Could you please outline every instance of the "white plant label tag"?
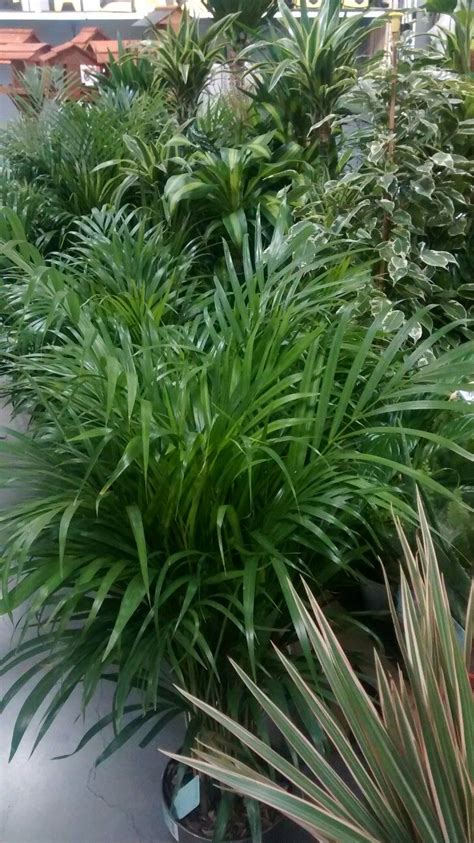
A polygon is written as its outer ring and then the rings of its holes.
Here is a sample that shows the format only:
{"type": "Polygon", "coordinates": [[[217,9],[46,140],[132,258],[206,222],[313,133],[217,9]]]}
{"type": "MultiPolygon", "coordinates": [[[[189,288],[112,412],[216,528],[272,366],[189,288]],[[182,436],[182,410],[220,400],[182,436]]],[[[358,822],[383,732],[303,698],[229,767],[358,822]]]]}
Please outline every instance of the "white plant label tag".
{"type": "Polygon", "coordinates": [[[179,830],[178,826],[172,817],[169,811],[165,809],[163,813],[164,815],[165,823],[170,833],[174,840],[179,841],[179,830]]]}
{"type": "Polygon", "coordinates": [[[181,820],[194,810],[200,804],[200,779],[197,774],[179,789],[175,797],[173,804],[174,814],[178,820],[181,820]]]}

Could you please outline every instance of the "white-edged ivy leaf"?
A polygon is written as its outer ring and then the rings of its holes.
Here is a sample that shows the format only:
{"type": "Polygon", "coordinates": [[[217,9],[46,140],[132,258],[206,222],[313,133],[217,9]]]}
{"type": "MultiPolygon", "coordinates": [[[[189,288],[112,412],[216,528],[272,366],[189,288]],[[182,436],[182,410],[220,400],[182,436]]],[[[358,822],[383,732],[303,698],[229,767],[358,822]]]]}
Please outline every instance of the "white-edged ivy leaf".
{"type": "Polygon", "coordinates": [[[432,177],[428,175],[424,175],[420,179],[411,182],[411,186],[415,192],[426,197],[431,198],[432,195],[435,189],[435,183],[432,177]]]}
{"type": "Polygon", "coordinates": [[[378,205],[388,214],[392,214],[394,210],[395,206],[394,202],[392,200],[384,199],[380,199],[378,205]]]}
{"type": "Polygon", "coordinates": [[[411,215],[407,212],[398,208],[393,215],[393,221],[398,225],[408,227],[412,226],[412,220],[411,215]]]}
{"type": "Polygon", "coordinates": [[[450,262],[456,263],[456,260],[452,254],[446,251],[427,249],[423,246],[420,251],[420,258],[425,264],[430,266],[446,268],[450,262]]]}
{"type": "Polygon", "coordinates": [[[431,156],[431,160],[438,166],[452,169],[454,166],[454,162],[452,156],[448,153],[442,152],[438,152],[431,156]]]}
{"type": "Polygon", "coordinates": [[[405,316],[401,310],[391,310],[383,319],[382,324],[382,328],[384,332],[394,332],[399,330],[403,325],[405,320],[405,316]]]}
{"type": "Polygon", "coordinates": [[[465,308],[461,302],[455,300],[451,300],[446,303],[443,306],[445,312],[452,320],[463,319],[463,320],[467,319],[467,312],[465,308]]]}

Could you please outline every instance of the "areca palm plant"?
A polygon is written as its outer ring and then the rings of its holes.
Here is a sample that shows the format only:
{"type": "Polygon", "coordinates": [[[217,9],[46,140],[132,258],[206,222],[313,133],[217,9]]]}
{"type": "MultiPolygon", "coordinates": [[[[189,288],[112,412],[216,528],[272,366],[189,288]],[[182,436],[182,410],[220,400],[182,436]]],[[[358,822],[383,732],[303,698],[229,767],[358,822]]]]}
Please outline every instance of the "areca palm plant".
{"type": "Polygon", "coordinates": [[[101,169],[96,166],[107,160],[122,158],[124,150],[123,136],[128,125],[135,125],[135,115],[132,109],[126,114],[100,100],[95,106],[79,102],[66,102],[52,105],[47,111],[36,116],[26,116],[0,136],[0,147],[14,177],[32,187],[33,192],[41,191],[44,197],[43,208],[50,212],[42,216],[38,215],[37,225],[43,241],[57,248],[76,218],[112,200],[115,189],[116,168],[101,169]]]}
{"type": "Polygon", "coordinates": [[[96,73],[95,82],[100,91],[127,89],[135,93],[148,92],[152,93],[156,90],[157,84],[156,62],[150,57],[145,54],[144,50],[136,54],[124,48],[119,42],[118,58],[110,55],[106,73],[96,73]]]}
{"type": "Polygon", "coordinates": [[[61,68],[50,66],[40,68],[36,66],[27,66],[24,71],[17,74],[16,78],[21,94],[13,94],[12,98],[16,106],[24,115],[37,116],[53,103],[63,102],[69,99],[74,89],[75,80],[61,68]]]}
{"type": "MultiPolygon", "coordinates": [[[[428,451],[448,449],[468,460],[468,452],[449,438],[451,420],[469,413],[464,402],[449,402],[449,395],[471,375],[469,344],[426,362],[437,335],[407,351],[410,321],[394,332],[385,313],[366,323],[343,299],[366,284],[365,269],[356,274],[335,256],[309,260],[312,230],[306,223],[288,235],[278,230],[265,252],[257,234],[254,266],[244,239],[243,278],[238,278],[231,260],[211,291],[193,303],[184,324],[168,318],[173,301],[146,315],[137,336],[118,315],[113,320],[94,302],[72,307],[69,295],[49,298],[54,323],[43,324],[42,346],[11,359],[18,407],[32,413],[31,434],[0,442],[2,482],[22,490],[25,499],[1,513],[4,591],[0,609],[8,613],[28,603],[26,626],[39,623],[41,636],[25,640],[0,664],[3,674],[20,661],[35,657],[33,665],[5,696],[5,705],[31,680],[35,680],[16,722],[12,743],[13,756],[39,706],[46,705],[35,743],[39,743],[74,688],[81,684],[86,705],[104,674],[117,682],[112,719],[119,730],[132,687],[141,690],[142,706],[104,754],[108,755],[135,730],[149,725],[149,739],[182,707],[169,682],[170,675],[199,697],[220,702],[222,709],[253,723],[253,704],[247,695],[236,694],[228,673],[227,655],[234,653],[264,684],[269,635],[285,637],[298,608],[288,581],[303,573],[320,589],[369,563],[378,546],[391,510],[414,521],[412,481],[449,498],[450,494],[430,472],[428,451]],[[441,408],[447,411],[443,434],[434,429],[432,414],[441,408]]],[[[35,326],[34,289],[49,273],[23,264],[30,281],[25,290],[25,311],[17,315],[17,330],[35,326]]],[[[205,727],[194,716],[191,730],[205,727]]]]}
{"type": "MultiPolygon", "coordinates": [[[[92,102],[48,100],[42,109],[25,113],[20,120],[0,133],[0,148],[4,162],[3,184],[15,180],[27,195],[29,190],[33,198],[42,197],[41,207],[35,219],[27,222],[34,228],[37,242],[52,249],[64,246],[64,236],[80,217],[107,204],[121,204],[124,196],[137,205],[148,204],[152,206],[161,174],[162,182],[167,178],[166,164],[176,151],[168,143],[177,132],[178,125],[175,117],[170,116],[165,104],[165,96],[157,83],[143,94],[138,83],[135,88],[109,79],[109,85],[101,87],[92,102]]],[[[138,75],[147,76],[138,59],[127,56],[127,67],[136,68],[138,75]]]]}
{"type": "MultiPolygon", "coordinates": [[[[190,271],[196,252],[178,235],[174,236],[143,213],[123,208],[117,211],[102,208],[94,211],[90,217],[80,219],[71,231],[69,251],[52,257],[46,264],[40,251],[29,244],[20,219],[11,211],[2,211],[0,235],[5,241],[1,248],[5,283],[1,295],[1,305],[4,319],[3,370],[9,370],[8,360],[27,351],[39,350],[45,345],[61,345],[65,337],[72,338],[75,321],[84,301],[95,316],[104,319],[114,334],[125,324],[135,342],[141,339],[144,324],[162,319],[173,322],[185,316],[184,308],[200,278],[195,269],[191,280],[190,271]]],[[[8,385],[11,399],[16,402],[14,365],[11,371],[13,379],[8,385]]]]}
{"type": "Polygon", "coordinates": [[[41,183],[31,183],[26,179],[15,176],[13,169],[7,165],[1,167],[0,176],[0,203],[2,207],[2,213],[0,239],[8,241],[12,235],[7,217],[8,211],[12,211],[14,215],[20,223],[21,232],[20,239],[35,242],[45,248],[49,242],[54,237],[59,209],[54,197],[44,190],[41,183]]]}
{"type": "Polygon", "coordinates": [[[421,533],[416,559],[399,526],[406,567],[401,573],[401,619],[390,598],[392,618],[403,660],[398,674],[389,670],[375,653],[378,699],[378,707],[359,681],[316,599],[307,588],[308,606],[294,592],[298,622],[310,639],[314,661],[321,665],[354,740],[350,742],[330,706],[320,699],[283,652],[278,654],[306,713],[306,723],[321,724],[336,752],[347,767],[344,779],[316,749],[309,734],[304,734],[266,694],[237,666],[237,674],[284,737],[298,763],[294,763],[221,713],[194,698],[191,702],[237,738],[253,755],[252,767],[211,747],[197,753],[197,758],[185,759],[197,770],[250,797],[260,799],[290,817],[316,839],[339,843],[391,843],[395,840],[410,843],[470,843],[474,829],[472,782],[474,774],[474,698],[468,679],[474,634],[474,586],[467,607],[463,648],[454,629],[449,602],[426,517],[420,507],[421,533]],[[258,763],[261,759],[273,773],[271,779],[258,763]]]}

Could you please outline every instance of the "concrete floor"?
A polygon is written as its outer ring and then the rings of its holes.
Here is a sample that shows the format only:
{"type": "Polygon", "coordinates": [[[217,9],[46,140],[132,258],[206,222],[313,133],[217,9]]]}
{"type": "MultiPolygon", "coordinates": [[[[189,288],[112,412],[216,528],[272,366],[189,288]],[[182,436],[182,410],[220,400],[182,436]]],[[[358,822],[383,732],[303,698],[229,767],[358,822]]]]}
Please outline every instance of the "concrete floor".
{"type": "MultiPolygon", "coordinates": [[[[31,740],[26,739],[12,761],[8,763],[9,748],[15,717],[21,704],[20,699],[6,708],[0,719],[0,843],[174,843],[163,822],[160,806],[160,782],[166,760],[157,747],[174,750],[178,747],[182,730],[180,723],[171,724],[153,744],[143,750],[138,747],[138,739],[134,739],[97,769],[93,762],[111,735],[110,731],[96,737],[79,753],[70,759],[54,760],[54,756],[72,751],[84,733],[97,719],[110,711],[112,687],[104,681],[100,692],[90,709],[85,723],[79,716],[80,708],[79,695],[73,696],[44,740],[30,758],[31,740]]],[[[289,823],[281,828],[280,843],[309,843],[310,837],[289,823]]],[[[10,648],[11,625],[0,618],[0,657],[10,648]]],[[[0,680],[0,699],[11,683],[12,676],[0,680]]]]}
{"type": "MultiPolygon", "coordinates": [[[[97,769],[93,765],[95,760],[112,735],[111,729],[96,736],[80,753],[69,759],[53,760],[54,756],[72,752],[85,731],[110,710],[113,688],[109,682],[104,682],[89,709],[85,723],[80,714],[80,693],[71,697],[53,726],[30,759],[29,755],[35,735],[34,722],[12,762],[8,763],[9,749],[15,719],[28,689],[8,706],[0,716],[0,843],[170,843],[171,839],[162,819],[160,807],[160,782],[166,760],[157,748],[177,750],[183,729],[179,722],[170,725],[157,740],[144,749],[138,747],[139,737],[129,743],[97,769]]],[[[12,626],[9,618],[0,618],[0,659],[11,649],[12,626]]],[[[282,843],[301,843],[309,838],[294,828],[285,827],[282,831],[282,843]]],[[[22,671],[0,678],[0,699],[22,671]]],[[[9,407],[0,407],[0,426],[10,424],[9,407]]],[[[16,419],[16,429],[26,429],[25,419],[16,419]]],[[[0,491],[0,504],[6,502],[6,495],[0,491]]]]}
{"type": "MultiPolygon", "coordinates": [[[[0,724],[0,843],[168,843],[170,838],[162,820],[160,809],[160,782],[165,759],[158,750],[158,746],[172,750],[179,745],[179,724],[169,727],[154,744],[140,750],[137,738],[98,768],[94,768],[94,761],[111,735],[110,731],[97,736],[85,749],[70,759],[53,761],[54,756],[72,751],[85,731],[99,717],[109,713],[112,689],[105,681],[84,722],[80,716],[79,694],[72,697],[44,741],[30,759],[31,740],[25,740],[12,762],[8,763],[9,747],[15,716],[20,706],[20,700],[11,703],[2,714],[0,724]]],[[[0,619],[0,654],[7,652],[10,646],[11,628],[9,621],[0,619]]],[[[13,673],[0,681],[0,698],[11,684],[13,673]]],[[[34,726],[31,735],[34,739],[34,726]]]]}

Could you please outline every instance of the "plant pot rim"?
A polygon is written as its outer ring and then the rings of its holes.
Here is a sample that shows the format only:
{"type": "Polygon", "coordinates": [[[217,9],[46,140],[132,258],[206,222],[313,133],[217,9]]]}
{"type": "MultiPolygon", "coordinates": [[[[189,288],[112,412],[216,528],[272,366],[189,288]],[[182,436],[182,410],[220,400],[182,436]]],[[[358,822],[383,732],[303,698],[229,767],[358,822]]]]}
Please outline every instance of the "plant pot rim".
{"type": "MultiPolygon", "coordinates": [[[[167,771],[171,764],[176,762],[171,757],[168,761],[164,769],[161,780],[161,787],[162,807],[166,825],[172,837],[179,843],[183,838],[180,833],[182,832],[186,841],[187,838],[200,843],[212,843],[212,839],[189,829],[179,820],[172,817],[169,804],[164,790],[167,771]],[[175,827],[178,834],[177,838],[174,832],[175,827]]],[[[284,820],[283,816],[279,815],[273,824],[264,831],[262,831],[262,840],[266,843],[267,839],[284,820]]],[[[224,843],[252,843],[252,837],[247,837],[236,839],[226,839],[224,843]]]]}

